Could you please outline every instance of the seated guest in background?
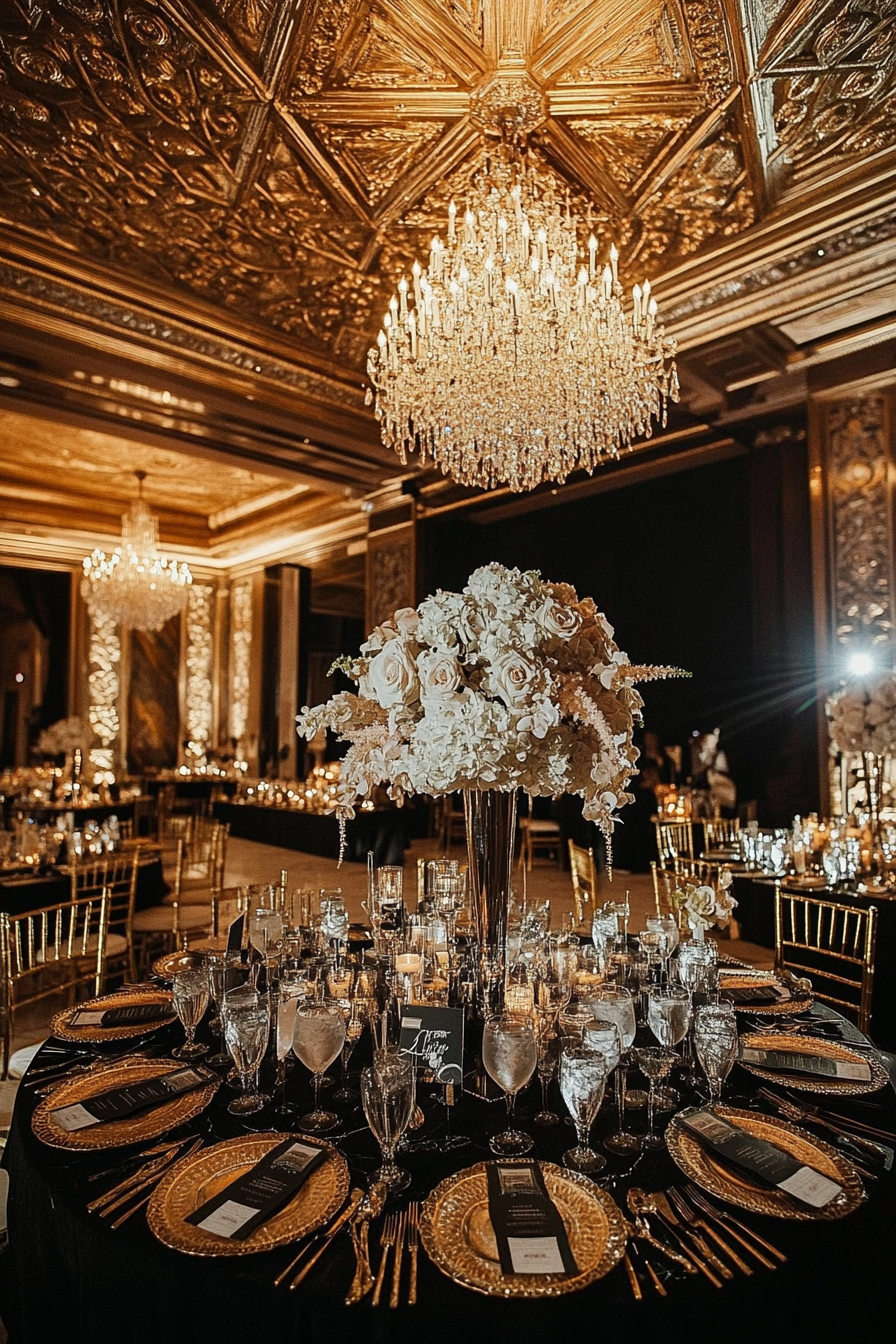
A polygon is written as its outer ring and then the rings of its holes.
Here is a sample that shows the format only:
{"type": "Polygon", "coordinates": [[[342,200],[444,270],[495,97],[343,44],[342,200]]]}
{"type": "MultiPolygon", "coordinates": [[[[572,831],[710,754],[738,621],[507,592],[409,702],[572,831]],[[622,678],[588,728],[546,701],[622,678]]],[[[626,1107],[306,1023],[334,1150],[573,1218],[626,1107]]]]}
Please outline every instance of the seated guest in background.
{"type": "Polygon", "coordinates": [[[700,734],[696,730],[692,735],[691,745],[692,789],[703,794],[708,816],[736,816],[737,788],[730,774],[726,753],[719,748],[720,728],[716,727],[713,731],[700,734]]]}

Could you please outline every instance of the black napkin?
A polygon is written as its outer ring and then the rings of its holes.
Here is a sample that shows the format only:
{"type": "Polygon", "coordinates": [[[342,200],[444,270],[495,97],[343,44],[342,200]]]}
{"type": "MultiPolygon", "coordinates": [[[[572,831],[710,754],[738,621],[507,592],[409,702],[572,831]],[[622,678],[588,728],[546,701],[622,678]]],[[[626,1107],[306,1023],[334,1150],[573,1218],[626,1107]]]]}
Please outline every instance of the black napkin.
{"type": "Polygon", "coordinates": [[[529,1274],[559,1274],[569,1277],[579,1272],[571,1250],[563,1220],[547,1191],[538,1162],[521,1160],[486,1163],[490,1220],[496,1237],[502,1272],[506,1275],[529,1274]]]}
{"type": "Polygon", "coordinates": [[[95,1027],[106,1028],[135,1025],[164,1020],[175,1016],[171,1001],[124,1005],[105,1009],[97,1008],[86,1008],[77,1011],[69,1022],[69,1028],[95,1027]]]}
{"type": "Polygon", "coordinates": [[[102,1092],[86,1100],[51,1110],[54,1123],[66,1132],[73,1132],[96,1124],[114,1121],[168,1102],[185,1093],[218,1081],[217,1075],[202,1065],[193,1065],[168,1071],[155,1077],[140,1080],[102,1092]]]}
{"type": "Polygon", "coordinates": [[[292,1199],[312,1173],[326,1160],[329,1150],[300,1139],[289,1138],[272,1150],[248,1172],[236,1179],[187,1217],[185,1221],[223,1238],[242,1241],[292,1199]]]}
{"type": "Polygon", "coordinates": [[[735,1170],[745,1174],[758,1183],[779,1189],[797,1200],[814,1208],[824,1208],[843,1188],[813,1168],[802,1163],[772,1143],[754,1136],[709,1109],[679,1115],[676,1120],[699,1144],[735,1170]]]}
{"type": "Polygon", "coordinates": [[[872,1075],[871,1066],[864,1060],[850,1060],[836,1059],[807,1052],[781,1050],[746,1045],[742,1045],[739,1054],[739,1061],[771,1071],[804,1077],[811,1076],[853,1082],[869,1082],[872,1075]]]}

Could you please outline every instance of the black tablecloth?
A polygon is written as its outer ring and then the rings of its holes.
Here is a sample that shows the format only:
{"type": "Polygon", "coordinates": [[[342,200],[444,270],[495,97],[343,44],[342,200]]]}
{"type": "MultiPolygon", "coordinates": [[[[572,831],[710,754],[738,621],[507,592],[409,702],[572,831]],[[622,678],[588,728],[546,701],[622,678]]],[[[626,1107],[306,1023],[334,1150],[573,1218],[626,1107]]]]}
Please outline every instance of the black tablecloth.
{"type": "MultiPolygon", "coordinates": [[[[896,1050],[896,977],[891,973],[896,964],[896,900],[878,895],[855,895],[823,890],[804,890],[801,894],[865,909],[874,904],[878,911],[875,976],[873,984],[870,1034],[877,1044],[888,1050],[896,1050]]],[[[771,949],[775,946],[774,879],[735,875],[734,893],[738,903],[736,916],[743,939],[771,949]]],[[[737,955],[735,943],[731,950],[737,955]]]]}
{"type": "MultiPolygon", "coordinates": [[[[0,877],[0,908],[11,914],[18,914],[39,909],[68,900],[71,892],[71,880],[68,871],[50,870],[45,873],[22,876],[0,877]]],[[[138,872],[135,905],[137,909],[144,909],[158,904],[169,890],[164,882],[161,859],[157,859],[147,863],[141,863],[138,872]]]]}
{"type": "MultiPolygon", "coordinates": [[[[572,1344],[596,1338],[642,1344],[644,1340],[715,1344],[764,1338],[770,1341],[859,1339],[865,1330],[882,1328],[889,1313],[893,1239],[896,1234],[896,1175],[881,1179],[866,1204],[842,1223],[795,1222],[738,1214],[789,1256],[775,1273],[757,1266],[750,1279],[740,1274],[719,1291],[701,1276],[669,1282],[666,1300],[649,1291],[636,1303],[622,1267],[582,1292],[546,1302],[506,1302],[478,1296],[446,1279],[420,1251],[419,1305],[400,1309],[342,1306],[353,1268],[350,1241],[342,1235],[297,1292],[273,1288],[273,1279],[293,1257],[294,1247],[237,1259],[210,1260],[182,1255],[157,1243],[139,1212],[117,1231],[84,1210],[87,1201],[119,1178],[87,1183],[88,1174],[111,1166],[116,1154],[70,1154],[44,1148],[30,1130],[33,1095],[20,1089],[3,1163],[10,1172],[9,1249],[0,1259],[0,1312],[14,1344],[106,1344],[107,1340],[135,1344],[297,1344],[343,1344],[351,1338],[373,1344],[423,1344],[488,1339],[516,1344],[572,1344]]],[[[406,1198],[423,1198],[444,1176],[488,1157],[487,1136],[503,1126],[503,1107],[464,1095],[454,1112],[453,1130],[475,1140],[469,1147],[452,1153],[440,1151],[444,1111],[421,1084],[418,1096],[427,1113],[427,1126],[414,1136],[429,1135],[436,1151],[400,1156],[415,1178],[406,1198]]],[[[362,1184],[378,1158],[360,1109],[347,1108],[341,1145],[352,1167],[353,1184],[362,1184]]],[[[682,1179],[666,1152],[646,1155],[614,1192],[621,1206],[629,1184],[656,1191],[682,1179]]],[[[539,1130],[524,1113],[519,1122],[536,1135],[538,1156],[556,1162],[574,1137],[566,1124],[539,1130]]],[[[195,1130],[216,1141],[243,1131],[223,1109],[230,1093],[224,1089],[195,1130]]],[[[875,1096],[882,1109],[839,1103],[884,1128],[896,1129],[896,1099],[890,1087],[875,1096]]],[[[735,1068],[725,1100],[747,1105],[755,1084],[745,1072],[735,1068]]],[[[290,1086],[300,1106],[311,1106],[306,1071],[297,1064],[290,1086]]],[[[596,1140],[611,1127],[613,1116],[605,1109],[594,1128],[596,1140]]],[[[521,1098],[524,1110],[537,1110],[535,1087],[521,1098]]],[[[378,1238],[372,1237],[374,1268],[379,1261],[378,1238]]],[[[622,1159],[610,1159],[610,1172],[622,1171],[622,1159]]],[[[166,1036],[172,1044],[183,1037],[171,1027],[166,1036]]],[[[553,1087],[552,1104],[562,1113],[562,1102],[553,1087]]]]}
{"type": "MultiPolygon", "coordinates": [[[[213,809],[216,818],[229,824],[232,836],[335,859],[339,857],[339,829],[335,816],[251,804],[219,803],[213,809]]],[[[367,850],[373,850],[377,866],[403,863],[405,850],[409,847],[405,809],[386,809],[370,812],[360,812],[347,824],[345,857],[348,861],[367,862],[367,850]]]]}

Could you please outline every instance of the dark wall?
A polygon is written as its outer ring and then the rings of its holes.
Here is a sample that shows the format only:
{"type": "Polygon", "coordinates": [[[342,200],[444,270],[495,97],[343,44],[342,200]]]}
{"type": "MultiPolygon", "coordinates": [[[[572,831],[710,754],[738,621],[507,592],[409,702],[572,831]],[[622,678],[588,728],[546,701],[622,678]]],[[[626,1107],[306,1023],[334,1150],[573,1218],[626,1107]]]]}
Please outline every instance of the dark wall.
{"type": "Polygon", "coordinates": [[[615,627],[617,641],[634,662],[669,663],[690,669],[693,679],[644,685],[645,725],[657,730],[666,744],[686,743],[690,734],[719,726],[741,799],[758,798],[762,822],[775,825],[817,805],[817,775],[812,698],[813,639],[805,441],[791,439],[736,458],[490,524],[451,514],[423,522],[424,590],[461,587],[475,566],[491,561],[540,570],[545,578],[574,583],[580,596],[591,595],[615,627]]]}

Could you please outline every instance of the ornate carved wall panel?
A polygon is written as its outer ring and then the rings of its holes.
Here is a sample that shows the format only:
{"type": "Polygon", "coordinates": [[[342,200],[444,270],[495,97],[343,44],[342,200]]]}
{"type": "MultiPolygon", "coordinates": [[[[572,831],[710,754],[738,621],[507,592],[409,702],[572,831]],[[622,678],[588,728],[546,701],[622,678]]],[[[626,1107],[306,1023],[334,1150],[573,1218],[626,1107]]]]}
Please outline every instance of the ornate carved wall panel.
{"type": "Polygon", "coordinates": [[[245,751],[249,719],[250,699],[251,652],[253,629],[253,585],[251,580],[241,580],[232,585],[230,597],[230,649],[229,672],[229,736],[236,741],[238,749],[245,751]]]}
{"type": "Polygon", "coordinates": [[[389,618],[397,608],[417,605],[416,583],[415,523],[411,522],[390,528],[381,533],[371,533],[368,538],[367,559],[367,585],[366,628],[371,631],[376,625],[389,618]]]}
{"type": "Polygon", "coordinates": [[[183,732],[178,695],[178,671],[181,647],[181,617],[177,615],[170,618],[159,631],[128,631],[129,655],[125,691],[127,702],[127,766],[130,773],[140,774],[149,769],[169,769],[176,766],[183,732]]]}
{"type": "Polygon", "coordinates": [[[120,724],[118,704],[120,686],[119,667],[121,660],[121,646],[118,629],[113,621],[102,617],[91,618],[88,653],[89,668],[88,677],[88,721],[99,744],[89,750],[89,763],[96,774],[115,771],[120,724]]]}

